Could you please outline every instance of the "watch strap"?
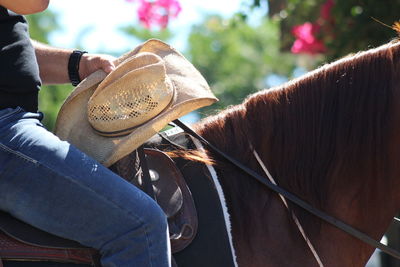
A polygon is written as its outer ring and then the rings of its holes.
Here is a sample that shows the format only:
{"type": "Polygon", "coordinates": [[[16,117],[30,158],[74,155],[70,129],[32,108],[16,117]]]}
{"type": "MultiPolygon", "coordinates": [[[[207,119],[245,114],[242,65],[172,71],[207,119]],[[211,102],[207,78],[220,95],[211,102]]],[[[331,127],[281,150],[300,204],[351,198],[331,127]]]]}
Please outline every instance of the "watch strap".
{"type": "Polygon", "coordinates": [[[71,54],[69,58],[68,65],[68,72],[69,78],[73,86],[77,86],[80,82],[81,80],[79,74],[79,66],[81,58],[83,54],[87,53],[87,51],[74,50],[71,54]]]}

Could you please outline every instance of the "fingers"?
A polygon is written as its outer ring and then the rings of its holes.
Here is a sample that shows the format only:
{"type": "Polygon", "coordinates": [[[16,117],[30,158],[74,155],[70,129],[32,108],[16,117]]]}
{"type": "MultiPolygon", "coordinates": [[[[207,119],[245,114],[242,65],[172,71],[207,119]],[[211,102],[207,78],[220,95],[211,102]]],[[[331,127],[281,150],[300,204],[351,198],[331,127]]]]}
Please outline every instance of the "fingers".
{"type": "Polygon", "coordinates": [[[84,79],[92,73],[100,69],[101,69],[107,73],[109,73],[115,69],[115,66],[113,62],[116,59],[113,57],[108,55],[98,54],[84,54],[81,59],[79,71],[80,77],[82,81],[84,79]]]}
{"type": "Polygon", "coordinates": [[[115,69],[115,64],[114,66],[113,60],[105,59],[103,60],[102,60],[101,64],[101,68],[107,73],[109,73],[115,69]]]}

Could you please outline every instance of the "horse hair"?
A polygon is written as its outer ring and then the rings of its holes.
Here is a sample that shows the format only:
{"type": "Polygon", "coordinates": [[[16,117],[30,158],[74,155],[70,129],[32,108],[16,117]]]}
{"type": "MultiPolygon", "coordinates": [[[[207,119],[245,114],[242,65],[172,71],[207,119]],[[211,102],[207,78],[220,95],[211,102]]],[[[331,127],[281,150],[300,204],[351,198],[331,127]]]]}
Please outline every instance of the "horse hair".
{"type": "MultiPolygon", "coordinates": [[[[291,192],[296,194],[313,205],[324,210],[328,190],[344,188],[350,184],[357,183],[356,178],[344,180],[340,178],[343,173],[364,174],[359,189],[360,195],[382,177],[387,149],[386,140],[390,131],[391,114],[397,62],[400,54],[400,42],[393,42],[383,46],[343,58],[278,87],[261,91],[250,96],[241,104],[229,108],[216,115],[209,117],[196,124],[196,130],[213,144],[263,175],[264,174],[252,154],[250,147],[254,147],[279,185],[291,192]]],[[[249,228],[248,213],[255,212],[260,214],[267,205],[269,192],[252,179],[246,176],[233,166],[222,163],[224,161],[210,152],[210,156],[215,158],[217,162],[216,167],[225,191],[229,207],[241,207],[230,210],[232,219],[241,228],[249,228]],[[258,201],[258,205],[251,204],[252,199],[258,201]]],[[[304,211],[295,210],[302,222],[315,219],[304,211]]]]}

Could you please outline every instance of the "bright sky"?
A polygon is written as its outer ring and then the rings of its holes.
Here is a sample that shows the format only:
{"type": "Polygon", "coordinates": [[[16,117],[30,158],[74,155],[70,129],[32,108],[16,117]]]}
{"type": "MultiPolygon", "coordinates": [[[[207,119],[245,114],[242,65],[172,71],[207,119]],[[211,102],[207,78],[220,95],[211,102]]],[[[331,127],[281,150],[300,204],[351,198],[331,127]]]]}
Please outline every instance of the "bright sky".
{"type": "MultiPolygon", "coordinates": [[[[68,48],[74,48],[74,45],[80,42],[85,50],[93,52],[101,50],[104,51],[115,51],[117,52],[130,50],[135,47],[138,43],[118,31],[118,27],[126,25],[138,25],[136,11],[136,4],[128,3],[124,0],[54,0],[50,2],[50,9],[56,12],[59,16],[59,20],[64,30],[53,34],[51,38],[52,45],[68,48]],[[85,32],[84,38],[77,40],[81,32],[85,32]]],[[[185,46],[185,40],[190,30],[190,26],[197,22],[201,21],[202,15],[206,13],[218,13],[222,15],[227,16],[239,10],[241,0],[180,0],[182,11],[179,16],[170,23],[169,29],[175,33],[176,37],[170,44],[181,51],[185,46]]]]}

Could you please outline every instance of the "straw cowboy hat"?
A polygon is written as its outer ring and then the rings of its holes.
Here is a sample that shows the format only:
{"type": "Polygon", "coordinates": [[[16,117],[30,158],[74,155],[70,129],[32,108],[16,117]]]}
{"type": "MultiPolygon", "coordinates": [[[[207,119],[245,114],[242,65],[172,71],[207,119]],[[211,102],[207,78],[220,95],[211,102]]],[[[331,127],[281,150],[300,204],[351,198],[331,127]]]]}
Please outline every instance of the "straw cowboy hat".
{"type": "Polygon", "coordinates": [[[117,59],[115,63],[116,67],[111,73],[107,74],[100,70],[92,74],[80,83],[64,102],[57,117],[55,132],[58,137],[69,142],[104,165],[109,166],[133,151],[155,134],[161,130],[170,122],[192,111],[204,106],[210,105],[217,100],[211,91],[206,81],[190,62],[185,59],[180,53],[168,45],[158,40],[152,39],[140,45],[130,52],[117,59]]]}

